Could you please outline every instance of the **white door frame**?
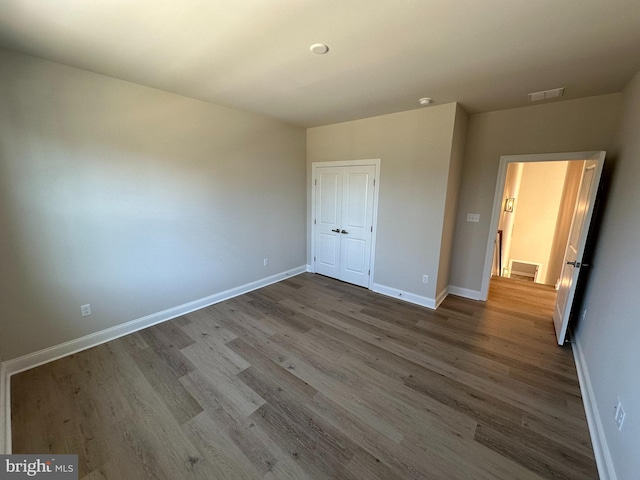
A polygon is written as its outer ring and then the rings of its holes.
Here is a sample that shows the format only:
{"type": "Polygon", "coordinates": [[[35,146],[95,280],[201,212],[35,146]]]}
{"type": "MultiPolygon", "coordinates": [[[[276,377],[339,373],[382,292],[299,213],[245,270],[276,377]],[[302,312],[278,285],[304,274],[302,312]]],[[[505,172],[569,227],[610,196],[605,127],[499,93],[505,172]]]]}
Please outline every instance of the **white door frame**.
{"type": "Polygon", "coordinates": [[[483,274],[482,283],[479,300],[486,301],[488,297],[489,288],[491,277],[491,270],[495,248],[496,234],[498,227],[499,219],[503,204],[502,198],[505,185],[507,168],[510,163],[544,162],[555,161],[588,160],[601,160],[604,156],[602,151],[588,151],[586,152],[574,152],[539,154],[513,155],[505,155],[500,157],[500,162],[497,179],[492,212],[489,229],[483,274]]]}
{"type": "Polygon", "coordinates": [[[374,272],[376,245],[379,189],[380,163],[381,159],[365,159],[361,160],[340,161],[322,162],[312,162],[311,195],[311,267],[310,271],[315,274],[315,245],[316,227],[315,223],[316,215],[316,190],[315,185],[317,177],[317,169],[324,167],[338,167],[361,166],[375,166],[373,209],[373,216],[372,221],[373,230],[371,240],[371,254],[369,264],[370,273],[367,287],[369,290],[374,283],[374,272]]]}

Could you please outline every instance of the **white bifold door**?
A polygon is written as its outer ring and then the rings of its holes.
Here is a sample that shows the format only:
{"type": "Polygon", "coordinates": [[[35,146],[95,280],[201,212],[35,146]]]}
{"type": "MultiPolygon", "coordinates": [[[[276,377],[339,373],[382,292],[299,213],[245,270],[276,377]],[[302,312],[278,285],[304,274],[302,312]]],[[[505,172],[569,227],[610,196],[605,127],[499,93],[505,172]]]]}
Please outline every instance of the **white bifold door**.
{"type": "Polygon", "coordinates": [[[376,167],[372,165],[363,166],[321,167],[316,169],[315,182],[315,225],[314,252],[315,272],[357,285],[369,287],[370,266],[373,225],[374,195],[376,167]]]}

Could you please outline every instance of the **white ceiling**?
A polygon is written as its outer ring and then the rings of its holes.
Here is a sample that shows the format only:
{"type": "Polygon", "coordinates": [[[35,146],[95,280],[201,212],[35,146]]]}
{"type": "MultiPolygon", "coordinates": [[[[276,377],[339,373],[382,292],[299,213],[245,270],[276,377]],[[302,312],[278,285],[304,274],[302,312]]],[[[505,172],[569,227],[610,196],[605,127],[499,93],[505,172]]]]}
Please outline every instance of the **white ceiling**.
{"type": "Polygon", "coordinates": [[[527,93],[566,86],[565,99],[620,91],[640,68],[640,1],[634,0],[139,0],[0,0],[0,45],[73,66],[219,104],[267,114],[303,126],[314,126],[418,108],[418,97],[431,96],[436,104],[458,101],[471,113],[528,105],[527,93]],[[317,41],[329,44],[330,52],[322,57],[311,53],[308,46],[317,41]]]}

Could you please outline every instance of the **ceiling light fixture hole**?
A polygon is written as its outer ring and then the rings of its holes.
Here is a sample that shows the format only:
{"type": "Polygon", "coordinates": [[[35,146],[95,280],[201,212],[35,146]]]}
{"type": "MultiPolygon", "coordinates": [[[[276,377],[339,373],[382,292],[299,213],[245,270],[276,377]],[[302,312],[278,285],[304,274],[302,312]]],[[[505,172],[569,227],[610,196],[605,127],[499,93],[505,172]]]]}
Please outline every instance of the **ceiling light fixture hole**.
{"type": "Polygon", "coordinates": [[[310,46],[310,51],[314,53],[315,54],[321,55],[325,54],[329,51],[329,47],[325,44],[319,43],[315,43],[310,46]]]}

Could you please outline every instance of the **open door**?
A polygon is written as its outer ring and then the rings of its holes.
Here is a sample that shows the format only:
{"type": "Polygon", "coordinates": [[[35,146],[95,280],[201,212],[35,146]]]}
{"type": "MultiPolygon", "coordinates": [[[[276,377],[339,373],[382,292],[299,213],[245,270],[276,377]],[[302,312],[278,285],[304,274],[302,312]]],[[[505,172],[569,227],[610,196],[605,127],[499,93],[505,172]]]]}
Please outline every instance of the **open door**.
{"type": "MultiPolygon", "coordinates": [[[[504,207],[504,192],[508,166],[513,163],[561,161],[574,161],[578,160],[597,164],[595,170],[590,170],[587,177],[593,173],[592,181],[593,185],[589,182],[589,190],[586,194],[589,198],[585,204],[579,207],[587,209],[585,218],[581,221],[585,223],[584,238],[581,247],[577,249],[579,258],[582,258],[587,231],[591,221],[595,197],[601,174],[606,151],[584,151],[582,152],[571,152],[536,154],[512,155],[501,156],[494,197],[492,213],[489,225],[488,236],[481,290],[475,295],[469,297],[477,300],[486,301],[488,297],[496,246],[496,238],[500,217],[504,207]]],[[[575,280],[571,280],[574,290],[570,298],[567,290],[565,295],[566,305],[561,309],[564,315],[564,311],[569,305],[569,313],[575,291],[575,280]]],[[[585,183],[581,184],[586,187],[585,183]]]]}
{"type": "Polygon", "coordinates": [[[576,289],[580,269],[589,267],[583,263],[583,255],[590,225],[606,152],[598,152],[598,158],[587,160],[583,168],[582,177],[566,249],[553,318],[558,344],[563,345],[565,341],[576,289]]]}

